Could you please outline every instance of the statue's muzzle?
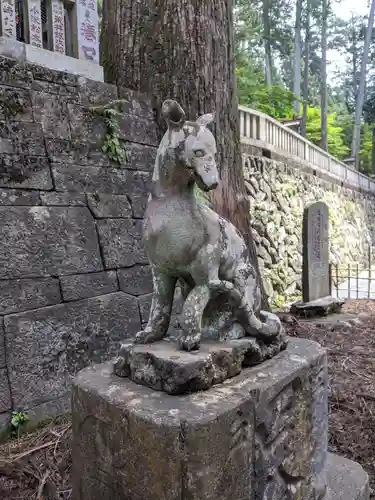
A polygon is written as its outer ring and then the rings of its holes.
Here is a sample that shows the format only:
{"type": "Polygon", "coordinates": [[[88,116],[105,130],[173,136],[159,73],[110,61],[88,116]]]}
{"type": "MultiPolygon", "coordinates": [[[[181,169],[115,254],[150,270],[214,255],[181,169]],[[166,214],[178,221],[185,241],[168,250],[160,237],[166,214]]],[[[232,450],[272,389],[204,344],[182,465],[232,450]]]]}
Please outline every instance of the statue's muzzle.
{"type": "Polygon", "coordinates": [[[204,191],[208,191],[216,189],[219,183],[219,176],[216,164],[215,162],[208,162],[200,161],[196,162],[195,169],[195,176],[198,187],[204,191]]]}

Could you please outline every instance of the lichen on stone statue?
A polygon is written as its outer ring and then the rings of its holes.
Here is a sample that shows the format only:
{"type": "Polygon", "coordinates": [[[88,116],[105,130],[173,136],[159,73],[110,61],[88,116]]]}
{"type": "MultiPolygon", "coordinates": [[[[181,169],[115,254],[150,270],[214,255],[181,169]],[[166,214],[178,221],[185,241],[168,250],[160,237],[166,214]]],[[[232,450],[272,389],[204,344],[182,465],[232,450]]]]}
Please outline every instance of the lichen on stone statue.
{"type": "MultiPolygon", "coordinates": [[[[184,301],[180,320],[181,332],[177,344],[180,350],[190,352],[192,363],[199,359],[192,354],[201,348],[207,355],[201,369],[209,374],[192,387],[186,379],[183,392],[208,387],[238,373],[243,365],[256,364],[276,354],[286,347],[285,335],[279,318],[273,313],[260,310],[261,296],[255,269],[250,260],[248,248],[242,236],[232,223],[220,216],[206,205],[198,202],[194,193],[195,184],[205,192],[215,189],[219,182],[219,174],[215,160],[216,150],[216,141],[208,126],[214,119],[213,115],[207,113],[193,122],[185,121],[185,113],[177,102],[168,99],[162,106],[162,113],[169,127],[159,146],[154,170],[152,187],[144,219],[144,241],[152,269],[154,293],[148,322],[144,330],[136,334],[134,341],[121,347],[118,360],[115,364],[115,373],[168,392],[177,392],[162,380],[165,376],[155,367],[163,358],[163,349],[158,348],[148,359],[155,359],[155,366],[148,366],[146,371],[140,368],[140,356],[145,355],[145,349],[136,346],[148,344],[146,351],[152,351],[152,344],[156,342],[166,345],[165,339],[169,326],[176,284],[180,285],[184,301]],[[220,377],[215,374],[219,368],[222,373],[220,377]]],[[[185,367],[189,364],[189,356],[174,356],[173,366],[183,362],[185,367]]],[[[169,344],[164,356],[171,358],[169,344]]],[[[189,372],[185,376],[190,379],[194,376],[189,372]]]]}

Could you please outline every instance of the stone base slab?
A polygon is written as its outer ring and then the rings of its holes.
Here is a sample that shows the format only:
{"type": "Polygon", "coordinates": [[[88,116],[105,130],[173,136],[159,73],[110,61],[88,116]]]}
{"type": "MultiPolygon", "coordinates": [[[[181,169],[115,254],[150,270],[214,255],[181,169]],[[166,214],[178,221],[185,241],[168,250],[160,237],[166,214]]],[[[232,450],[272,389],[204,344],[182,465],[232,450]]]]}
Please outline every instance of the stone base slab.
{"type": "Polygon", "coordinates": [[[335,298],[331,296],[327,296],[308,302],[299,301],[291,305],[291,313],[297,316],[309,317],[318,316],[323,316],[335,313],[339,313],[345,301],[335,298]]]}
{"type": "Polygon", "coordinates": [[[286,347],[288,341],[284,337],[271,344],[261,344],[253,338],[246,337],[241,339],[223,342],[209,341],[203,341],[199,350],[188,352],[179,350],[177,342],[172,339],[168,339],[148,345],[136,345],[129,343],[122,345],[114,369],[115,374],[122,377],[128,377],[135,382],[171,394],[181,394],[209,389],[211,387],[239,374],[243,367],[253,366],[273,357],[286,347]]]}
{"type": "Polygon", "coordinates": [[[125,499],[130,500],[321,500],[326,493],[325,465],[327,453],[327,429],[328,417],[326,352],[316,342],[300,339],[290,339],[286,350],[257,366],[243,369],[239,375],[211,388],[207,391],[173,396],[116,376],[111,363],[93,366],[80,372],[73,384],[72,410],[73,426],[73,500],[125,499]]]}

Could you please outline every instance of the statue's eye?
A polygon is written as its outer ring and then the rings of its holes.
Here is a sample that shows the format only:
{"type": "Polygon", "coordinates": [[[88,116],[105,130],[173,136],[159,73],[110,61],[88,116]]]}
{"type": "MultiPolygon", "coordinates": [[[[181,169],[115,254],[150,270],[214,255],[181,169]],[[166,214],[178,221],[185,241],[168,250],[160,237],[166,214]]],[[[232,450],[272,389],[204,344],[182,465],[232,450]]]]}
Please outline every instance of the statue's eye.
{"type": "Polygon", "coordinates": [[[194,153],[196,157],[203,157],[205,154],[206,153],[202,150],[196,150],[194,153]]]}

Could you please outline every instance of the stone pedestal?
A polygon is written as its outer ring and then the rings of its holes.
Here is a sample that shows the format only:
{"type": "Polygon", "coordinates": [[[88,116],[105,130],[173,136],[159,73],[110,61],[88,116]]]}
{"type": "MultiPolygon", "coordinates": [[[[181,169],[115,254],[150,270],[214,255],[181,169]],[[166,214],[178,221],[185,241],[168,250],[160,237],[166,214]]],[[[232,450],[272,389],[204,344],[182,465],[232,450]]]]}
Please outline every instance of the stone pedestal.
{"type": "Polygon", "coordinates": [[[326,500],[351,499],[367,499],[367,478],[360,467],[356,465],[355,480],[346,485],[354,464],[327,455],[327,368],[325,351],[315,342],[293,338],[285,351],[255,367],[244,369],[239,375],[203,392],[174,396],[139,385],[126,378],[121,378],[113,374],[113,364],[102,364],[84,370],[77,376],[73,388],[73,500],[319,500],[325,496],[326,500]]]}

